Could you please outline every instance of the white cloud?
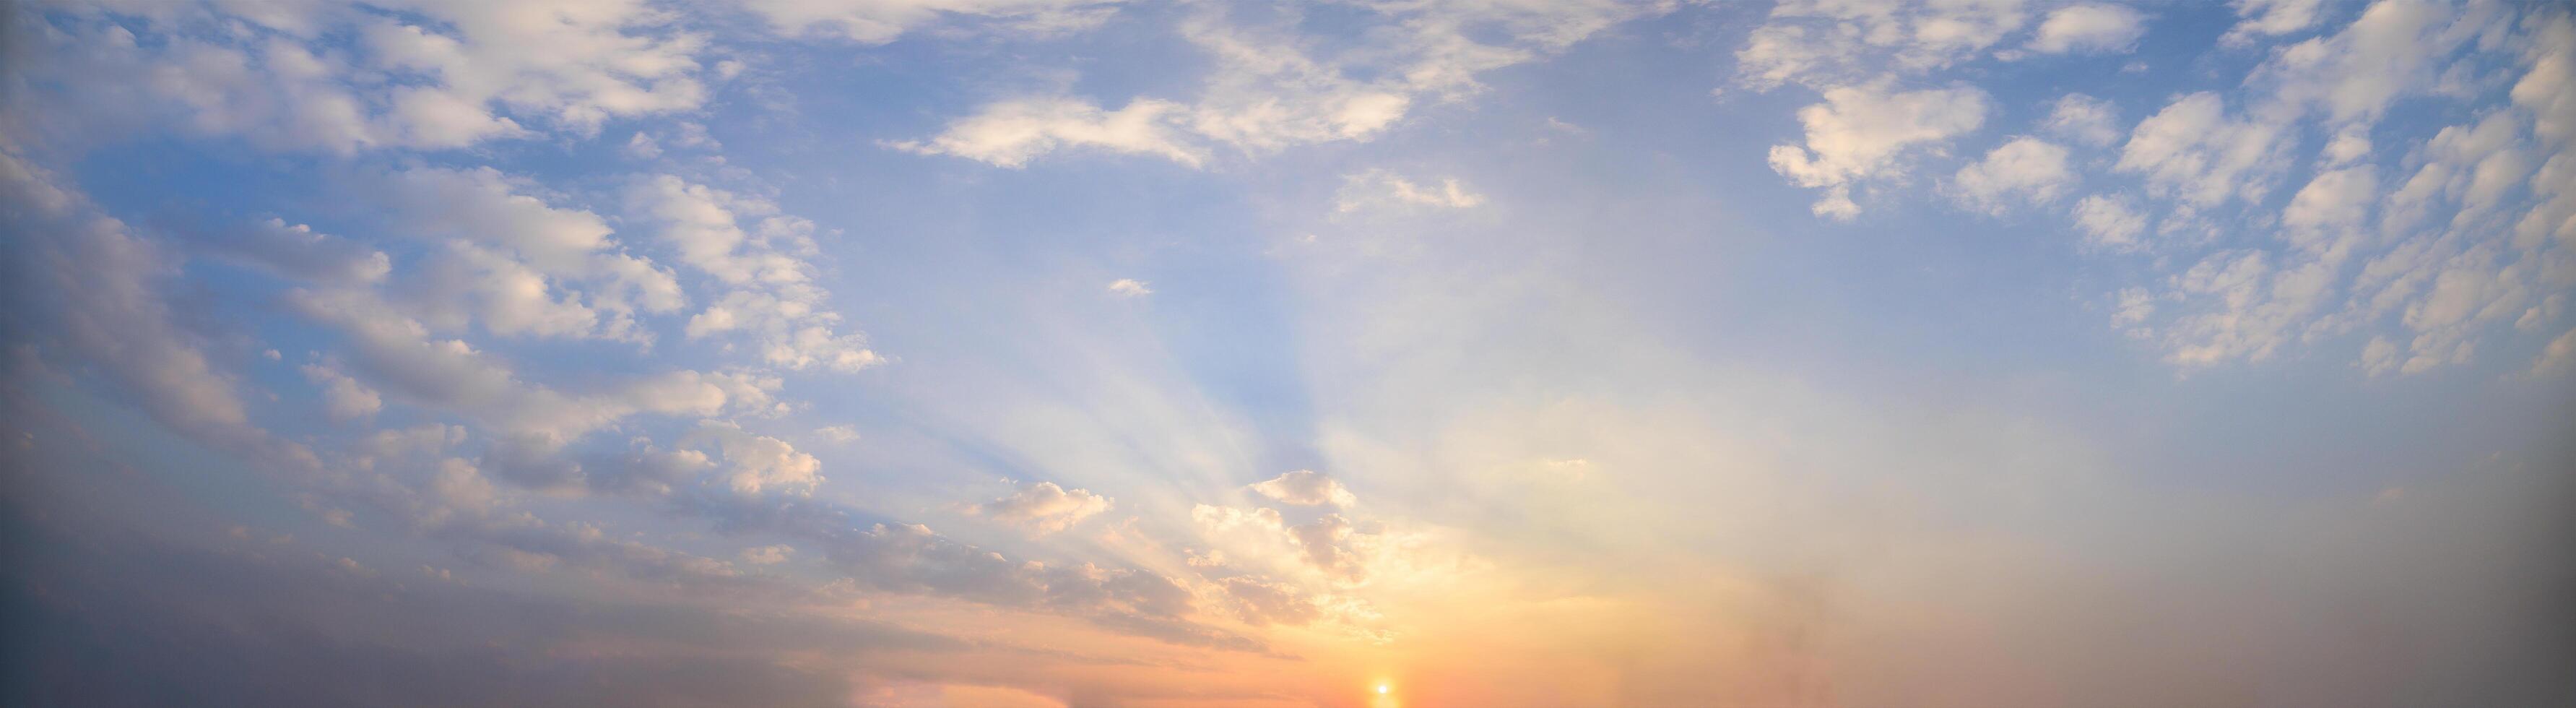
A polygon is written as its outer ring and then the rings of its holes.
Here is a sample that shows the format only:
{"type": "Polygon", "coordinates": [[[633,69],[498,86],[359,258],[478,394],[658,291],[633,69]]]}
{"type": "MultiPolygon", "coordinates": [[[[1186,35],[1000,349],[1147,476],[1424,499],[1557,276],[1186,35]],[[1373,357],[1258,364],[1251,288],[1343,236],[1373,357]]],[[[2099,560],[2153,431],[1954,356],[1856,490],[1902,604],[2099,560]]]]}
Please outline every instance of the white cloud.
{"type": "Polygon", "coordinates": [[[437,472],[430,482],[430,489],[437,499],[450,508],[472,512],[485,510],[492,506],[498,495],[496,488],[473,464],[463,459],[448,458],[440,461],[437,472]]]}
{"type": "Polygon", "coordinates": [[[0,136],[0,229],[16,236],[17,253],[6,265],[12,281],[32,286],[33,295],[15,304],[25,316],[45,318],[58,332],[43,352],[48,360],[71,363],[96,371],[136,401],[147,415],[175,431],[212,446],[246,456],[279,472],[309,472],[320,468],[319,460],[304,446],[282,440],[253,425],[231,375],[219,369],[190,329],[181,326],[163,284],[178,262],[156,244],[135,234],[122,222],[99,213],[83,194],[57,181],[51,173],[27,161],[10,140],[0,136]]]}
{"type": "Polygon", "coordinates": [[[787,545],[769,545],[744,549],[740,555],[744,562],[756,565],[774,565],[786,562],[794,552],[794,548],[787,545]]]}
{"type": "Polygon", "coordinates": [[[815,252],[812,222],[782,214],[771,201],[692,183],[674,176],[662,175],[637,179],[625,192],[627,211],[655,229],[658,239],[681,253],[679,260],[730,288],[688,321],[684,331],[692,339],[738,330],[754,338],[760,359],[771,366],[854,372],[883,362],[860,333],[839,331],[842,316],[829,305],[829,293],[814,283],[814,268],[803,258],[815,252]]]}
{"type": "Polygon", "coordinates": [[[2404,96],[2436,89],[2442,72],[2451,64],[2444,58],[2491,28],[2502,29],[2511,17],[2498,6],[2452,7],[2427,3],[2384,1],[2369,5],[2356,20],[2338,32],[2283,48],[2248,76],[2246,85],[2273,107],[2262,112],[2278,114],[2321,110],[2331,126],[2376,120],[2404,96]]]}
{"type": "Polygon", "coordinates": [[[2091,195],[2079,200],[2073,208],[2072,215],[2080,229],[2086,233],[2088,244],[2115,251],[2135,250],[2142,245],[2137,239],[2146,229],[2147,217],[2136,210],[2131,200],[2124,196],[2091,195]]]}
{"type": "Polygon", "coordinates": [[[956,18],[967,18],[1015,31],[1049,33],[1087,27],[1107,18],[1119,0],[920,0],[905,2],[881,2],[869,0],[745,0],[744,5],[767,20],[774,30],[783,34],[824,33],[867,44],[885,44],[912,30],[956,18]]]}
{"type": "Polygon", "coordinates": [[[2053,104],[2050,115],[2041,125],[2050,132],[2082,144],[2097,147],[2105,147],[2118,140],[2121,134],[2117,118],[2117,107],[2110,102],[2080,93],[2066,94],[2053,104]]]}
{"type": "Polygon", "coordinates": [[[2018,137],[1992,150],[1981,160],[1961,168],[1950,181],[1952,190],[1963,206],[1999,216],[2018,201],[2037,204],[2054,202],[2080,180],[2070,168],[2067,148],[2030,137],[2018,137]]]}
{"type": "Polygon", "coordinates": [[[2062,7],[2050,11],[2038,27],[2028,47],[2032,51],[2051,54],[2075,52],[2088,53],[2123,52],[2130,50],[2145,31],[2145,15],[2126,6],[2099,4],[2082,4],[2062,7]]]}
{"type": "Polygon", "coordinates": [[[2241,45],[2266,36],[2290,34],[2309,28],[2321,20],[2326,0],[2235,0],[2236,14],[2243,19],[2226,34],[2222,41],[2229,44],[2241,45]]]}
{"type": "Polygon", "coordinates": [[[2349,125],[2335,134],[2324,150],[2325,164],[2332,166],[2347,165],[2367,157],[2372,148],[2365,126],[2349,125]]]}
{"type": "Polygon", "coordinates": [[[488,168],[468,170],[413,168],[358,183],[359,195],[387,212],[394,232],[440,244],[422,268],[395,279],[396,302],[425,323],[444,331],[458,331],[477,323],[492,333],[647,341],[637,315],[677,311],[687,300],[673,273],[647,259],[627,254],[604,219],[592,212],[548,205],[535,185],[488,168]]]}
{"type": "Polygon", "coordinates": [[[1067,490],[1051,482],[1039,482],[1022,486],[1012,494],[977,505],[972,509],[977,513],[1039,535],[1063,531],[1110,508],[1114,500],[1080,489],[1067,490]]]}
{"type": "Polygon", "coordinates": [[[2118,170],[2144,174],[2153,193],[2200,207],[2216,206],[2231,199],[2260,200],[2272,187],[2272,174],[2285,162],[2287,146],[2282,141],[2284,128],[2278,124],[2228,116],[2224,100],[2214,93],[2204,92],[2181,96],[2136,126],[2116,165],[2118,170]]]}
{"type": "Polygon", "coordinates": [[[2029,15],[2022,1],[1915,3],[1864,3],[1811,0],[1778,3],[1765,24],[1752,30],[1745,46],[1736,53],[1739,83],[1761,91],[1793,82],[1821,90],[1860,81],[1864,77],[1890,71],[1912,74],[1949,67],[1989,49],[2028,22],[2029,15]]]}
{"type": "Polygon", "coordinates": [[[2320,173],[2293,196],[2283,213],[2282,222],[2293,234],[2294,242],[2313,248],[2322,246],[2314,232],[2327,229],[2356,229],[2362,224],[2379,195],[2375,173],[2372,167],[2363,165],[2320,173]]]}
{"type": "MultiPolygon", "coordinates": [[[[1857,180],[1895,176],[1903,172],[1903,157],[1910,151],[1942,149],[1949,140],[1982,126],[1986,109],[1985,93],[1969,86],[1892,92],[1886,82],[1871,85],[1837,87],[1823,91],[1825,103],[1810,105],[1798,113],[1805,130],[1804,146],[1777,145],[1769,153],[1773,170],[1805,187],[1845,188],[1857,180]]],[[[1837,188],[1817,207],[1822,211],[1851,211],[1847,193],[1837,188]]]]}
{"type": "Polygon", "coordinates": [[[308,379],[320,387],[326,413],[335,420],[348,421],[370,418],[380,411],[382,406],[381,397],[374,391],[325,364],[310,364],[302,368],[308,379]]]}
{"type": "Polygon", "coordinates": [[[1611,25],[1656,8],[1622,3],[1501,4],[1481,2],[1431,2],[1414,4],[1379,4],[1356,9],[1378,16],[1381,30],[1361,34],[1365,48],[1320,54],[1295,22],[1242,21],[1237,7],[1209,6],[1180,23],[1181,36],[1212,57],[1212,67],[1197,97],[1184,101],[1139,96],[1112,110],[1092,99],[1062,95],[1022,96],[991,102],[925,140],[887,142],[890,147],[921,153],[956,156],[1016,168],[1043,154],[1072,149],[1155,156],[1193,167],[1203,165],[1222,148],[1257,155],[1306,144],[1369,140],[1391,128],[1415,106],[1430,100],[1453,100],[1479,91],[1478,74],[1553,54],[1611,25]]]}
{"type": "Polygon", "coordinates": [[[1267,508],[1243,509],[1199,504],[1193,508],[1192,518],[1209,540],[1228,547],[1227,555],[1239,563],[1249,563],[1347,585],[1365,581],[1380,540],[1375,533],[1361,533],[1352,522],[1339,514],[1326,514],[1306,524],[1287,524],[1277,511],[1267,508]]]}
{"type": "Polygon", "coordinates": [[[729,425],[707,424],[691,435],[693,440],[711,440],[719,454],[717,474],[726,487],[739,494],[754,495],[770,492],[796,496],[809,496],[823,480],[820,461],[811,455],[797,451],[787,442],[776,438],[749,433],[729,425]]]}
{"type": "Polygon", "coordinates": [[[745,375],[677,371],[634,378],[616,386],[584,394],[572,394],[521,379],[505,364],[461,340],[436,338],[429,329],[366,291],[344,290],[293,290],[284,299],[290,309],[315,322],[338,329],[350,347],[348,363],[370,388],[401,401],[467,416],[495,429],[560,443],[638,413],[707,416],[731,410],[760,413],[775,405],[769,394],[779,383],[745,375]]]}
{"type": "Polygon", "coordinates": [[[1336,212],[1351,213],[1377,207],[1464,209],[1484,204],[1484,196],[1470,191],[1455,178],[1441,178],[1436,185],[1418,183],[1382,168],[1344,176],[1344,184],[1337,196],[1336,212]]]}
{"type": "MultiPolygon", "coordinates": [[[[108,125],[131,124],[133,116],[161,116],[202,134],[241,136],[262,147],[350,152],[387,147],[441,149],[538,134],[531,126],[589,135],[608,119],[688,110],[700,106],[708,93],[697,77],[703,38],[674,30],[666,13],[635,0],[486,3],[411,2],[396,0],[369,9],[325,3],[228,4],[116,8],[132,12],[122,24],[96,21],[103,8],[64,6],[70,21],[28,36],[43,38],[28,68],[63,92],[46,100],[67,109],[50,118],[108,125]]],[[[88,131],[87,125],[55,125],[62,132],[88,131]]]]}
{"type": "Polygon", "coordinates": [[[983,106],[976,114],[953,122],[928,141],[900,141],[888,143],[891,147],[927,155],[950,155],[1018,169],[1036,156],[1066,148],[1083,148],[1158,156],[1193,167],[1204,160],[1202,149],[1188,143],[1181,131],[1182,106],[1166,101],[1142,98],[1111,112],[1085,100],[1059,97],[1008,101],[983,106]]]}
{"type": "Polygon", "coordinates": [[[1271,479],[1250,485],[1250,489],[1267,497],[1287,504],[1308,506],[1327,505],[1348,508],[1356,503],[1356,497],[1338,481],[1322,473],[1306,470],[1294,470],[1271,479]]]}
{"type": "Polygon", "coordinates": [[[1115,280],[1108,284],[1107,291],[1113,295],[1124,297],[1139,297],[1152,294],[1154,292],[1147,283],[1133,279],[1122,278],[1115,280]]]}
{"type": "Polygon", "coordinates": [[[2533,376],[2546,376],[2563,375],[2576,370],[2576,330],[2571,330],[2550,341],[2530,367],[2529,374],[2533,376]]]}

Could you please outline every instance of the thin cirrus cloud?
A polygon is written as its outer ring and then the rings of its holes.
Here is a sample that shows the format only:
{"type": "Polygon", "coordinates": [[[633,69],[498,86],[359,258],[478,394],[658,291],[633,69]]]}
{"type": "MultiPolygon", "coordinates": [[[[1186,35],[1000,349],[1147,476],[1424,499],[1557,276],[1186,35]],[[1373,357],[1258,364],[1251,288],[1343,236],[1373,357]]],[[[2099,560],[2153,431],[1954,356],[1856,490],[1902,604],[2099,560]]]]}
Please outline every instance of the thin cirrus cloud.
{"type": "Polygon", "coordinates": [[[2576,17],[2549,5],[2269,0],[2224,4],[1439,2],[1259,5],[1051,0],[641,2],[556,0],[521,3],[171,3],[10,6],[0,94],[1,357],[11,666],[0,704],[1276,705],[2121,703],[2532,704],[2568,694],[2564,561],[2576,316],[2576,17]]]}

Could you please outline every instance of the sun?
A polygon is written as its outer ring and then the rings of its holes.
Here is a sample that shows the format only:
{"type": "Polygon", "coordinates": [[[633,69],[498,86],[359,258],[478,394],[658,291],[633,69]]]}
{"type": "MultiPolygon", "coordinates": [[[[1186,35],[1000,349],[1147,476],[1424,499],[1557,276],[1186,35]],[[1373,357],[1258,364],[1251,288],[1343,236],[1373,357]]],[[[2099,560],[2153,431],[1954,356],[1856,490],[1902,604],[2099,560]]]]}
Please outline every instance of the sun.
{"type": "Polygon", "coordinates": [[[1376,693],[1383,695],[1390,693],[1390,686],[1383,684],[1375,686],[1376,693]]]}

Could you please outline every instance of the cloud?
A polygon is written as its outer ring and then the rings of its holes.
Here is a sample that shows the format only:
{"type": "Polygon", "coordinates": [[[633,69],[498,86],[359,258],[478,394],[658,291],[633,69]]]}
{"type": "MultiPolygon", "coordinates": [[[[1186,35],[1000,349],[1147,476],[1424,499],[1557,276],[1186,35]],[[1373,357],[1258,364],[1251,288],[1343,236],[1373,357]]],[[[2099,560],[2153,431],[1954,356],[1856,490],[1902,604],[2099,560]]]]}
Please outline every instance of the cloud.
{"type": "Polygon", "coordinates": [[[775,31],[784,34],[820,33],[868,44],[885,44],[916,28],[968,19],[1010,31],[1050,33],[1086,28],[1103,20],[1116,9],[1119,0],[932,0],[925,2],[886,3],[861,0],[746,0],[743,5],[767,20],[775,31]]]}
{"type": "Polygon", "coordinates": [[[19,315],[43,324],[49,335],[40,340],[46,358],[97,371],[160,424],[191,438],[288,474],[318,470],[320,461],[303,445],[279,439],[253,424],[233,376],[218,368],[192,330],[181,326],[164,282],[177,270],[178,259],[160,245],[135,233],[125,222],[106,216],[83,194],[27,160],[10,141],[0,137],[0,222],[13,237],[18,256],[9,260],[11,302],[20,304],[19,315]]]}
{"type": "Polygon", "coordinates": [[[65,13],[27,16],[49,28],[18,73],[37,77],[63,111],[44,117],[55,132],[76,133],[136,122],[130,116],[159,117],[200,134],[241,136],[262,147],[347,153],[384,148],[449,149],[497,139],[531,137],[549,129],[587,136],[609,119],[685,111],[702,105],[708,92],[698,77],[702,38],[674,30],[666,15],[640,1],[469,4],[390,1],[381,12],[324,3],[127,7],[129,22],[103,22],[102,8],[65,8],[65,13]]]}
{"type": "Polygon", "coordinates": [[[2077,53],[2123,53],[2133,48],[2135,43],[2145,32],[2145,14],[2125,6],[2101,4],[2082,4],[2060,7],[2050,11],[2041,22],[2027,48],[2032,51],[2046,54],[2077,53]]]}
{"type": "Polygon", "coordinates": [[[377,393],[329,366],[322,364],[310,364],[302,368],[309,380],[322,387],[325,412],[335,420],[347,421],[371,418],[382,408],[381,398],[377,393]]]}
{"type": "Polygon", "coordinates": [[[1158,156],[1195,168],[1206,158],[1202,149],[1187,143],[1181,132],[1182,106],[1167,101],[1140,99],[1111,112],[1081,99],[1059,97],[1008,101],[983,106],[976,114],[957,120],[928,141],[895,141],[888,146],[918,154],[962,157],[1002,167],[1019,168],[1035,157],[1069,147],[1158,156]]]}
{"type": "Polygon", "coordinates": [[[647,259],[628,254],[604,218],[592,212],[549,205],[536,185],[489,168],[465,170],[413,168],[355,181],[354,196],[385,212],[391,232],[438,245],[417,269],[399,274],[388,286],[406,313],[442,331],[458,331],[477,325],[495,334],[650,341],[637,317],[677,311],[687,300],[673,273],[647,259]]]}
{"type": "Polygon", "coordinates": [[[1312,622],[1321,617],[1321,611],[1314,602],[1297,589],[1287,585],[1242,577],[1221,579],[1218,583],[1235,602],[1236,610],[1246,622],[1257,626],[1273,624],[1302,625],[1312,622]]]}
{"type": "Polygon", "coordinates": [[[1108,510],[1113,503],[1111,499],[1080,489],[1066,490],[1050,481],[1022,485],[1015,493],[974,506],[974,512],[1039,535],[1066,530],[1086,519],[1108,510]]]}
{"type": "Polygon", "coordinates": [[[2236,12],[2241,19],[2222,39],[2222,43],[2241,46],[2266,36],[2291,34],[2313,26],[2322,19],[2322,11],[2326,5],[2325,0],[2235,0],[2236,12]]]}
{"type": "Polygon", "coordinates": [[[2376,120],[2406,95],[2440,89],[2442,73],[2452,65],[2445,57],[2491,29],[2501,30],[2511,15],[2499,6],[2454,7],[2408,2],[2384,1],[2371,4],[2349,25],[2330,36],[2308,40],[2285,48],[2249,74],[2245,83],[2273,107],[2265,112],[2318,111],[2331,126],[2376,120]]]}
{"type": "Polygon", "coordinates": [[[1344,184],[1337,196],[1336,212],[1350,213],[1378,207],[1460,209],[1475,207],[1484,203],[1485,197],[1470,191],[1455,178],[1441,178],[1436,185],[1420,184],[1381,168],[1344,176],[1344,184]]]}
{"type": "Polygon", "coordinates": [[[667,174],[638,178],[624,192],[628,212],[652,229],[660,241],[681,253],[679,261],[715,279],[728,289],[689,320],[684,331],[692,339],[738,331],[753,337],[760,360],[774,367],[855,372],[884,362],[868,345],[864,334],[839,330],[843,317],[829,306],[829,293],[814,282],[814,267],[804,259],[815,252],[812,222],[783,214],[767,199],[716,189],[667,174]]]}
{"type": "Polygon", "coordinates": [[[1861,82],[1867,77],[1891,72],[1915,74],[1949,67],[1989,49],[2030,20],[2023,1],[2007,0],[1992,2],[1878,4],[1819,1],[1782,2],[1773,7],[1765,23],[1751,31],[1744,47],[1736,53],[1739,83],[1757,90],[1770,90],[1790,82],[1821,90],[1861,82]]]}
{"type": "Polygon", "coordinates": [[[1324,505],[1351,507],[1357,502],[1355,496],[1338,481],[1324,474],[1307,470],[1297,470],[1284,473],[1277,477],[1250,485],[1250,489],[1264,496],[1287,504],[1307,506],[1324,505]]]}
{"type": "Polygon", "coordinates": [[[2143,174],[2155,196],[2178,199],[2197,208],[2215,206],[2232,199],[2259,201],[2272,187],[2272,175],[2286,160],[2287,147],[2281,143],[2283,125],[2228,116],[2224,100],[2215,93],[2203,92],[2179,97],[2135,127],[2116,164],[2117,170],[2143,174]]]}
{"type": "Polygon", "coordinates": [[[2087,242],[2098,247],[2116,251],[2136,250],[2142,246],[2138,238],[2147,228],[2147,216],[2136,209],[2132,200],[2124,196],[2091,195],[2079,200],[2073,208],[2072,215],[2077,225],[2087,235],[2087,242]]]}
{"type": "Polygon", "coordinates": [[[2117,107],[2110,102],[2080,93],[2073,93],[2063,96],[2052,105],[2051,112],[2041,125],[2049,132],[2085,145],[2096,147],[2105,147],[2118,140],[2121,135],[2117,120],[2117,107]]]}
{"type": "MultiPolygon", "coordinates": [[[[2370,165],[2321,172],[2292,197],[2283,212],[2282,223],[2295,234],[2331,229],[2357,229],[2363,224],[2379,194],[2375,172],[2370,165]]],[[[2296,242],[2315,248],[2326,247],[2319,236],[2294,236],[2296,242]]]]}
{"type": "Polygon", "coordinates": [[[773,565],[784,563],[792,554],[794,550],[791,546],[783,545],[771,545],[744,549],[740,555],[745,562],[755,565],[773,565]]]}
{"type": "Polygon", "coordinates": [[[2576,330],[2571,330],[2553,339],[2544,346],[2541,353],[2534,361],[2529,370],[2530,376],[2552,376],[2563,375],[2576,370],[2576,330]]]}
{"type": "Polygon", "coordinates": [[[887,142],[889,147],[924,154],[950,155],[1018,169],[1039,156],[1068,149],[1161,157],[1189,167],[1202,167],[1223,149],[1254,156],[1300,145],[1374,139],[1424,102],[1455,100],[1481,90],[1477,75],[1556,53],[1607,27],[1658,9],[1645,5],[1591,2],[1524,4],[1435,2],[1355,7],[1382,29],[1358,35],[1368,45],[1360,50],[1322,53],[1296,22],[1244,19],[1244,9],[1212,6],[1180,22],[1180,36],[1210,57],[1211,67],[1194,99],[1137,97],[1112,110],[1095,99],[1064,95],[1017,96],[990,102],[924,140],[887,142]]]}
{"type": "Polygon", "coordinates": [[[384,252],[341,238],[313,231],[308,225],[291,225],[274,218],[244,228],[214,233],[188,243],[210,255],[248,265],[290,280],[334,284],[357,284],[382,282],[392,269],[390,259],[384,252]]]}
{"type": "Polygon", "coordinates": [[[736,493],[747,495],[774,493],[797,496],[810,496],[823,480],[820,461],[811,455],[797,451],[791,444],[779,439],[745,432],[735,427],[723,425],[705,425],[690,437],[696,440],[712,440],[720,454],[717,472],[726,486],[736,493]]]}
{"type": "Polygon", "coordinates": [[[310,320],[337,329],[349,346],[349,363],[370,387],[402,402],[460,414],[497,429],[561,442],[639,413],[706,416],[729,410],[763,411],[774,403],[768,394],[778,383],[740,374],[712,374],[682,370],[638,377],[604,390],[576,395],[521,379],[510,367],[461,340],[436,338],[423,326],[367,292],[347,290],[294,290],[285,297],[288,308],[310,320]]]}
{"type": "Polygon", "coordinates": [[[1140,297],[1154,293],[1146,282],[1123,278],[1112,281],[1106,288],[1110,294],[1122,297],[1140,297]]]}
{"type": "Polygon", "coordinates": [[[1950,187],[1962,205],[1993,215],[2000,215],[2015,203],[2045,204],[2061,197],[2080,180],[2070,167],[2067,148],[2030,137],[2018,137],[1992,150],[1981,160],[1961,168],[1952,178],[1950,187]]]}
{"type": "Polygon", "coordinates": [[[1847,218],[1857,210],[1848,199],[1848,186],[1857,181],[1897,176],[1904,171],[1904,158],[1909,152],[1942,150],[1949,140],[1982,126],[1987,106],[1984,92],[1968,86],[1895,92],[1886,81],[1870,85],[1833,87],[1822,92],[1826,102],[1803,107],[1798,114],[1805,131],[1804,146],[1777,145],[1769,152],[1770,167],[1799,186],[1828,188],[1828,196],[1816,206],[1820,214],[1834,214],[1847,218]]]}

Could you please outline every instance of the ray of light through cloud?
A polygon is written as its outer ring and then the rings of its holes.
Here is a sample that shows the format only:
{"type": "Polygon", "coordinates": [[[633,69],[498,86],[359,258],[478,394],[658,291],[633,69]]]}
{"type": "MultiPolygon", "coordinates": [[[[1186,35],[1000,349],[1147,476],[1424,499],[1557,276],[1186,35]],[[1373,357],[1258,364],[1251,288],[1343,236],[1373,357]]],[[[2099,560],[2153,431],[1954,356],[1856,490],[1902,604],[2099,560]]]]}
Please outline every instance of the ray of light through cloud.
{"type": "Polygon", "coordinates": [[[2576,701],[2576,563],[2576,171],[2576,13],[2550,3],[2254,0],[2227,3],[1698,1],[532,0],[527,2],[43,0],[0,4],[0,447],[0,705],[1560,706],[2563,705],[2576,701]]]}

